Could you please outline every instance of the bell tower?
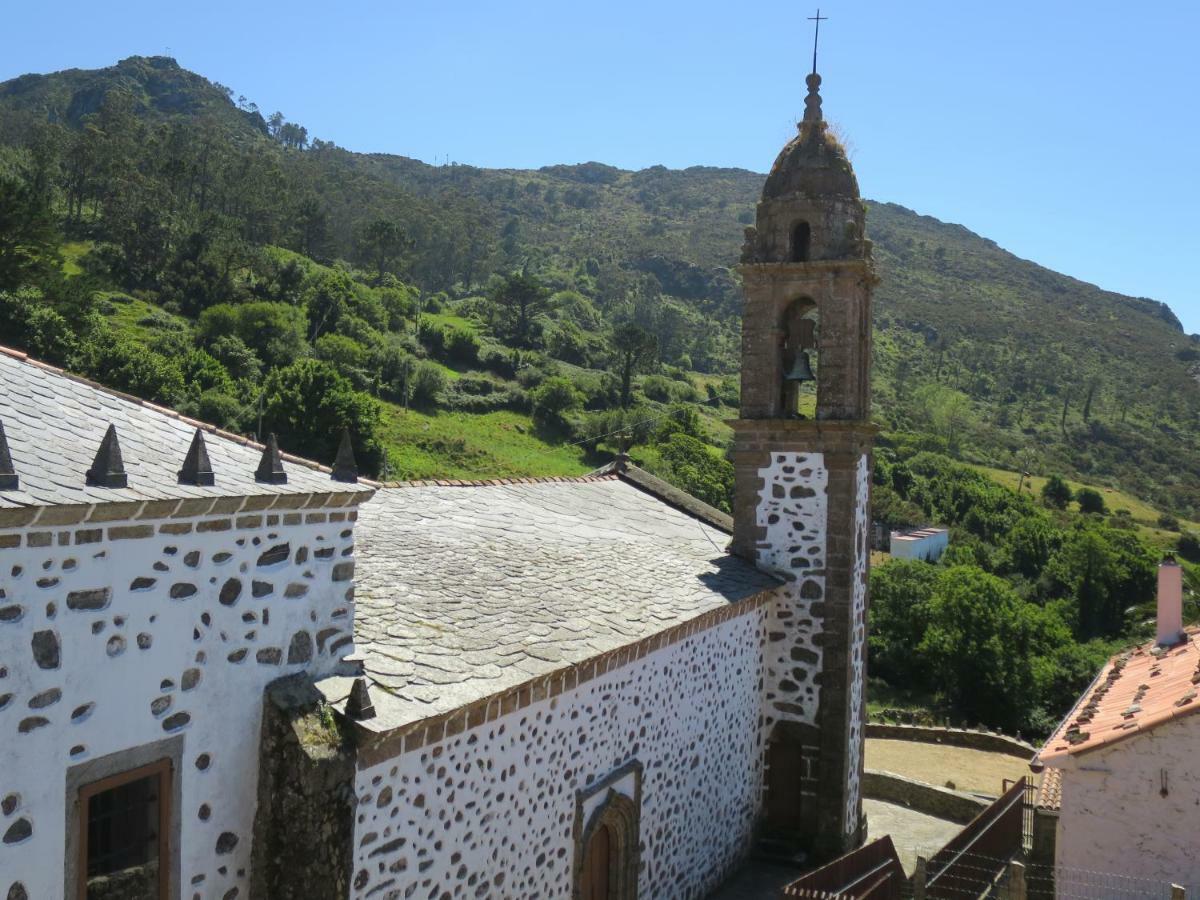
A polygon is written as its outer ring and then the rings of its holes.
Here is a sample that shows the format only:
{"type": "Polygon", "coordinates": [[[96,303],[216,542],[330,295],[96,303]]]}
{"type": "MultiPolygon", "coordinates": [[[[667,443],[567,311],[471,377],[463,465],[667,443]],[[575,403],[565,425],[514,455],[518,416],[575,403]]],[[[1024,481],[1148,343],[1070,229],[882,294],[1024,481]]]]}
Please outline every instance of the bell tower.
{"type": "Polygon", "coordinates": [[[747,228],[740,269],[744,287],[740,418],[731,422],[735,431],[734,551],[786,581],[784,597],[771,612],[766,657],[764,719],[768,736],[763,836],[826,859],[858,845],[865,833],[860,794],[863,761],[870,459],[875,429],[870,423],[871,290],[876,280],[864,231],[865,211],[847,154],[822,120],[819,74],[807,76],[806,109],[796,137],[784,147],[771,170],[757,208],[756,225],[747,228]]]}

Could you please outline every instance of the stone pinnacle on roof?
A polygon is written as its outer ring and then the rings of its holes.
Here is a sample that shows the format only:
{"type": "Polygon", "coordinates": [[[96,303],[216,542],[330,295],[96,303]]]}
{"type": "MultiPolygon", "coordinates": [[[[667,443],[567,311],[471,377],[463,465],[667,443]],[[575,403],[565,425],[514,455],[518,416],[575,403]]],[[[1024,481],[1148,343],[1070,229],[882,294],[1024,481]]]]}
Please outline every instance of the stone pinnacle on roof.
{"type": "Polygon", "coordinates": [[[358,482],[358,467],[354,456],[350,433],[348,428],[344,428],[341,437],[339,446],[333,466],[331,476],[333,480],[342,482],[353,483],[358,482]]]}
{"type": "Polygon", "coordinates": [[[178,483],[200,486],[212,486],[215,482],[215,475],[210,462],[202,430],[197,427],[182,467],[178,473],[178,483]]]}
{"type": "Polygon", "coordinates": [[[124,488],[129,486],[115,425],[110,423],[91,466],[86,475],[86,484],[90,486],[117,488],[124,488]]]}
{"type": "Polygon", "coordinates": [[[806,124],[822,123],[822,101],[819,91],[822,80],[820,75],[815,71],[806,76],[806,84],[808,88],[808,94],[805,99],[805,112],[799,127],[803,128],[806,124]]]}
{"type": "Polygon", "coordinates": [[[346,705],[345,711],[347,716],[356,720],[362,720],[374,718],[376,713],[370,697],[366,679],[358,676],[354,681],[346,705]]]}
{"type": "Polygon", "coordinates": [[[15,472],[2,420],[0,420],[0,490],[19,490],[19,477],[15,472]]]}
{"type": "Polygon", "coordinates": [[[275,433],[269,433],[255,476],[256,481],[274,484],[282,484],[287,482],[287,474],[284,469],[277,439],[275,433]]]}

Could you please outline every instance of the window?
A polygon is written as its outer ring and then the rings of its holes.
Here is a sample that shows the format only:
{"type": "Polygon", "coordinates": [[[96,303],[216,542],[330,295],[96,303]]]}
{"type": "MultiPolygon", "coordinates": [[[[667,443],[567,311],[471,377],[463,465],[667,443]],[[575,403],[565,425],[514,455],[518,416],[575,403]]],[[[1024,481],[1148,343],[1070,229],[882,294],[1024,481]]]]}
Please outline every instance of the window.
{"type": "Polygon", "coordinates": [[[79,791],[78,843],[80,854],[79,900],[161,900],[168,896],[169,875],[168,870],[172,767],[170,758],[162,760],[85,785],[79,791]]]}
{"type": "Polygon", "coordinates": [[[791,261],[796,262],[805,262],[809,260],[810,256],[811,230],[807,222],[801,221],[794,226],[792,234],[791,261]]]}

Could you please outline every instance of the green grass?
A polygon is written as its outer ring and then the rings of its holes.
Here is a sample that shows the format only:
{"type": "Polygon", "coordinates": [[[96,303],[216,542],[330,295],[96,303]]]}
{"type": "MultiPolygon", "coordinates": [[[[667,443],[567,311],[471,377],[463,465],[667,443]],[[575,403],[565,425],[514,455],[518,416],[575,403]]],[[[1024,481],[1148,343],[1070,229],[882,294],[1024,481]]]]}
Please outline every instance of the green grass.
{"type": "Polygon", "coordinates": [[[185,318],[167,312],[155,304],[118,292],[98,292],[98,299],[108,304],[107,316],[114,329],[119,333],[143,343],[147,343],[155,336],[165,330],[187,330],[191,323],[185,318]]]}
{"type": "MultiPolygon", "coordinates": [[[[1178,538],[1178,532],[1161,528],[1158,523],[1161,511],[1129,493],[1113,488],[1088,484],[1067,479],[1067,483],[1075,493],[1082,488],[1089,488],[1101,494],[1110,513],[1122,510],[1127,511],[1136,525],[1139,533],[1143,538],[1157,546],[1164,547],[1173,546],[1178,538]]],[[[1020,480],[1019,472],[972,464],[971,467],[1011,490],[1017,490],[1020,480]]],[[[1024,480],[1023,490],[1040,499],[1042,488],[1048,479],[1042,476],[1030,476],[1024,480]]],[[[1180,518],[1181,529],[1200,532],[1200,524],[1180,518]]]]}
{"type": "Polygon", "coordinates": [[[598,466],[601,461],[587,459],[583,448],[550,444],[537,434],[530,418],[520,413],[501,411],[481,414],[445,411],[426,413],[385,403],[381,435],[389,452],[389,478],[395,480],[420,479],[474,479],[540,476],[574,476],[584,474],[598,466]]]}
{"type": "Polygon", "coordinates": [[[62,273],[68,277],[75,277],[83,274],[84,270],[81,261],[91,250],[94,244],[90,241],[77,241],[63,244],[60,248],[60,253],[62,260],[62,273]]]}

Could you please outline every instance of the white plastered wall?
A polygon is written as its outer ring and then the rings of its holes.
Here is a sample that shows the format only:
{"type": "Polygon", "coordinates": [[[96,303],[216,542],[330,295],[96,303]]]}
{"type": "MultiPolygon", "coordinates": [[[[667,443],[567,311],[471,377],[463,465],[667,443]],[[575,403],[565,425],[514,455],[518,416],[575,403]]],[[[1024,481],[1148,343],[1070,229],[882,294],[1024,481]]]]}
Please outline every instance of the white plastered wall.
{"type": "MultiPolygon", "coordinates": [[[[760,803],[763,745],[759,720],[765,611],[759,608],[657,651],[555,697],[359,772],[353,897],[571,897],[574,875],[577,804],[583,801],[589,814],[602,795],[579,801],[575,795],[634,762],[642,765],[640,829],[642,867],[638,896],[660,898],[703,896],[747,851],[760,803]]],[[[632,798],[634,777],[623,773],[610,787],[632,798]]]]}
{"type": "Polygon", "coordinates": [[[352,650],[352,525],[345,511],[307,511],[307,523],[199,532],[200,520],[172,520],[171,526],[193,525],[191,533],[109,541],[109,529],[157,527],[159,522],[113,522],[100,525],[105,538],[96,543],[61,543],[58,531],[48,546],[31,547],[27,529],[20,548],[0,550],[0,831],[0,897],[19,883],[30,898],[57,898],[64,892],[67,772],[72,766],[175,736],[182,737],[180,867],[181,897],[247,898],[264,686],[275,678],[306,669],[322,675],[352,650]]]}
{"type": "Polygon", "coordinates": [[[766,707],[771,718],[815,725],[821,695],[816,676],[822,671],[822,651],[816,640],[823,628],[822,620],[813,614],[812,606],[824,599],[827,531],[828,475],[822,453],[775,453],[771,454],[771,463],[758,471],[764,483],[758,504],[756,524],[767,531],[764,540],[759,542],[758,565],[788,580],[772,608],[767,649],[767,689],[766,707]]]}
{"type": "Polygon", "coordinates": [[[1195,762],[1200,756],[1200,715],[1191,715],[1072,759],[1063,766],[1062,803],[1056,834],[1056,862],[1064,871],[1056,873],[1062,892],[1088,884],[1096,899],[1152,895],[1150,881],[1164,889],[1158,896],[1168,896],[1165,888],[1174,882],[1185,886],[1188,896],[1200,895],[1200,856],[1197,852],[1197,836],[1200,832],[1200,770],[1195,762]]]}
{"type": "Polygon", "coordinates": [[[867,576],[869,560],[870,496],[870,469],[868,455],[862,454],[856,470],[855,529],[855,559],[852,585],[851,634],[851,677],[849,695],[848,775],[844,824],[845,833],[852,834],[858,826],[863,740],[863,708],[865,693],[867,576]]]}

